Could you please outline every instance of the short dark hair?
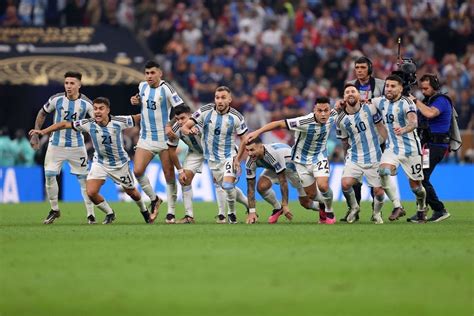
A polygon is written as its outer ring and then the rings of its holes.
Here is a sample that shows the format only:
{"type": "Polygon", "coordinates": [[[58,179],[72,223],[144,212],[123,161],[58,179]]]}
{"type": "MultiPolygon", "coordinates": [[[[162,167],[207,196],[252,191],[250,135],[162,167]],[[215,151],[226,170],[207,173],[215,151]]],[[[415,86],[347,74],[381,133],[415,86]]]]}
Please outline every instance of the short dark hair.
{"type": "Polygon", "coordinates": [[[184,104],[177,105],[179,106],[174,107],[174,114],[175,116],[178,115],[185,113],[190,113],[192,112],[190,107],[184,104]]]}
{"type": "Polygon", "coordinates": [[[435,90],[439,90],[441,86],[441,85],[438,78],[435,74],[427,73],[428,74],[424,74],[420,79],[420,83],[423,82],[428,81],[431,87],[435,90]]]}
{"type": "Polygon", "coordinates": [[[230,95],[231,91],[230,88],[226,86],[219,86],[216,90],[216,92],[225,91],[229,93],[230,95]]]}
{"type": "Polygon", "coordinates": [[[71,71],[69,71],[64,74],[64,78],[71,77],[78,79],[80,82],[82,78],[82,74],[79,72],[71,71]]]}
{"type": "Polygon", "coordinates": [[[400,83],[400,85],[404,86],[403,85],[403,79],[399,76],[395,74],[392,74],[385,78],[387,79],[384,80],[388,81],[386,80],[396,81],[400,83]]]}
{"type": "Polygon", "coordinates": [[[345,89],[349,87],[353,87],[357,89],[359,88],[355,85],[355,83],[348,82],[346,83],[345,84],[343,90],[343,91],[347,90],[345,89]]]}
{"type": "Polygon", "coordinates": [[[257,144],[262,144],[262,141],[260,137],[257,137],[249,141],[247,141],[246,145],[257,144]]]}
{"type": "Polygon", "coordinates": [[[149,69],[154,67],[159,68],[160,68],[160,64],[152,60],[148,60],[145,65],[145,69],[149,69]]]}
{"type": "Polygon", "coordinates": [[[110,100],[108,98],[104,97],[98,97],[93,100],[93,104],[105,104],[109,109],[110,107],[110,100]]]}
{"type": "Polygon", "coordinates": [[[317,98],[316,99],[315,104],[331,103],[330,102],[330,101],[328,97],[319,97],[317,98]]]}

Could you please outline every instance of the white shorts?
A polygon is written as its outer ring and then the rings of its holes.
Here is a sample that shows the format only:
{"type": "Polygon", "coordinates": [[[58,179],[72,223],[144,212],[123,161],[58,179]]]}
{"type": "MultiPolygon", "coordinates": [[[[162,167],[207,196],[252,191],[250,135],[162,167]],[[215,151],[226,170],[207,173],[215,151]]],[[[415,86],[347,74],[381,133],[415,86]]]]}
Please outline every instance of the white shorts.
{"type": "Polygon", "coordinates": [[[140,138],[137,144],[137,148],[139,148],[150,151],[154,154],[158,154],[162,151],[168,149],[168,144],[164,141],[154,141],[140,138]]]}
{"type": "Polygon", "coordinates": [[[183,169],[192,171],[194,173],[192,174],[201,173],[202,171],[202,167],[204,160],[204,158],[202,154],[194,153],[188,153],[185,158],[183,165],[183,169]]]}
{"type": "Polygon", "coordinates": [[[97,162],[93,162],[89,173],[87,177],[87,180],[95,179],[104,180],[109,177],[116,183],[127,189],[133,189],[135,186],[134,177],[130,170],[130,167],[128,162],[121,167],[112,169],[113,168],[108,168],[101,164],[97,162]]]}
{"type": "Polygon", "coordinates": [[[362,177],[365,176],[369,186],[375,188],[382,187],[380,175],[378,174],[379,164],[378,162],[373,164],[363,164],[355,163],[350,160],[347,160],[344,167],[343,171],[342,178],[347,177],[356,179],[360,182],[362,181],[362,177]]]}
{"type": "Polygon", "coordinates": [[[316,162],[318,163],[305,165],[295,162],[297,172],[302,183],[303,187],[307,187],[313,184],[318,177],[329,177],[330,171],[328,158],[316,162]]]}
{"type": "Polygon", "coordinates": [[[409,178],[415,181],[420,181],[424,179],[422,164],[422,155],[415,155],[407,157],[403,155],[395,155],[391,149],[386,149],[382,155],[381,159],[380,164],[387,164],[394,165],[397,169],[400,164],[404,171],[409,178]]]}
{"type": "Polygon", "coordinates": [[[88,161],[87,152],[85,146],[77,147],[65,147],[57,146],[49,144],[47,149],[44,163],[45,175],[48,176],[55,176],[59,174],[61,170],[63,163],[66,161],[70,164],[71,174],[80,175],[87,175],[88,171],[88,161]]]}
{"type": "Polygon", "coordinates": [[[220,185],[222,184],[223,180],[223,178],[228,176],[236,178],[236,176],[233,164],[233,158],[230,158],[220,162],[208,161],[208,165],[216,182],[220,185]]]}
{"type": "MultiPolygon", "coordinates": [[[[303,187],[300,179],[296,171],[290,170],[291,169],[286,169],[285,174],[286,177],[290,183],[298,192],[299,197],[303,197],[307,195],[306,194],[303,187]]],[[[261,174],[261,176],[263,176],[269,179],[272,183],[273,184],[280,184],[279,178],[278,175],[275,171],[269,169],[265,169],[261,174]]]]}

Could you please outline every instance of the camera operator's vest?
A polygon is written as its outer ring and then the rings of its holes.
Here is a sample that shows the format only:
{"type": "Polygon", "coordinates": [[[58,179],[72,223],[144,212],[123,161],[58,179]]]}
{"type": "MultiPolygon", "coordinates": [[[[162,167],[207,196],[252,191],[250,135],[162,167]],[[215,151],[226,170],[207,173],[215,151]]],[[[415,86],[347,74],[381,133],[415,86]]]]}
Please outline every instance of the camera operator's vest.
{"type": "Polygon", "coordinates": [[[448,145],[449,151],[456,151],[462,146],[462,141],[457,121],[458,115],[449,96],[444,94],[438,93],[430,97],[424,99],[423,102],[429,106],[431,106],[437,98],[442,97],[446,98],[449,102],[452,110],[450,126],[449,131],[445,133],[432,133],[429,126],[428,119],[420,114],[419,116],[418,133],[421,139],[422,144],[430,143],[437,144],[444,144],[448,145]]]}

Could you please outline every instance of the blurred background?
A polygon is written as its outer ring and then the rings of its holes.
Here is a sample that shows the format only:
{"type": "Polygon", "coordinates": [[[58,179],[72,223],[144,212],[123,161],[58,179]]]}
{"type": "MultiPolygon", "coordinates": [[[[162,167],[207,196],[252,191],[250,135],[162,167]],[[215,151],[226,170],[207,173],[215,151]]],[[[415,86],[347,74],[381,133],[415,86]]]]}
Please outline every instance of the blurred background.
{"type": "MultiPolygon", "coordinates": [[[[253,130],[270,121],[302,115],[310,112],[316,96],[328,96],[333,104],[341,95],[341,90],[345,82],[354,78],[354,60],[363,54],[371,59],[374,67],[374,76],[382,79],[397,68],[397,38],[402,37],[402,57],[413,58],[418,67],[417,78],[428,72],[439,75],[443,91],[449,94],[459,115],[459,123],[464,141],[461,150],[448,156],[444,163],[455,164],[471,164],[474,160],[473,137],[474,115],[474,48],[473,33],[474,1],[441,0],[427,1],[355,0],[236,1],[108,0],[4,0],[0,3],[0,166],[35,166],[43,163],[47,140],[43,138],[43,148],[35,154],[24,134],[33,127],[37,112],[50,96],[63,90],[63,74],[68,70],[77,70],[83,73],[82,92],[90,98],[105,96],[112,100],[112,114],[132,114],[140,111],[129,104],[129,97],[137,92],[137,85],[143,78],[143,65],[146,60],[154,59],[162,65],[165,80],[171,82],[193,109],[212,101],[215,87],[226,84],[233,92],[233,106],[244,114],[249,128],[253,130]]],[[[343,162],[342,148],[333,133],[328,143],[332,162],[343,162]]],[[[266,134],[264,142],[282,142],[292,144],[292,135],[282,130],[266,134]]],[[[138,130],[127,131],[126,149],[132,156],[138,130]]]]}

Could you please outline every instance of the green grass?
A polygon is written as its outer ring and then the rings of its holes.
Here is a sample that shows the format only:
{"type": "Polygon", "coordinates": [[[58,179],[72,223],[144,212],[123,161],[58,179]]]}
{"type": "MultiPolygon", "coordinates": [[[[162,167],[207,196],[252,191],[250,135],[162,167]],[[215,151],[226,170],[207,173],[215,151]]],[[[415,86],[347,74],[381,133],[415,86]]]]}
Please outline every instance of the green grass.
{"type": "MultiPolygon", "coordinates": [[[[473,210],[474,203],[447,203],[452,216],[449,220],[440,223],[421,225],[400,221],[377,226],[368,222],[369,206],[365,203],[361,222],[350,225],[342,223],[330,226],[315,224],[316,215],[293,204],[294,221],[290,223],[283,219],[276,225],[265,224],[270,208],[260,203],[260,223],[256,225],[218,225],[213,223],[216,206],[210,203],[195,204],[197,225],[165,225],[161,214],[159,224],[145,226],[134,204],[111,203],[118,215],[114,225],[85,225],[85,211],[81,204],[61,204],[62,216],[54,225],[43,225],[42,221],[48,210],[48,204],[1,205],[0,214],[0,315],[261,315],[473,315],[473,210]]],[[[337,216],[343,215],[343,204],[336,204],[337,216]]],[[[387,218],[390,205],[383,207],[387,218]]],[[[413,210],[413,204],[406,203],[407,208],[413,210]]],[[[239,219],[245,218],[240,210],[239,219]]]]}

